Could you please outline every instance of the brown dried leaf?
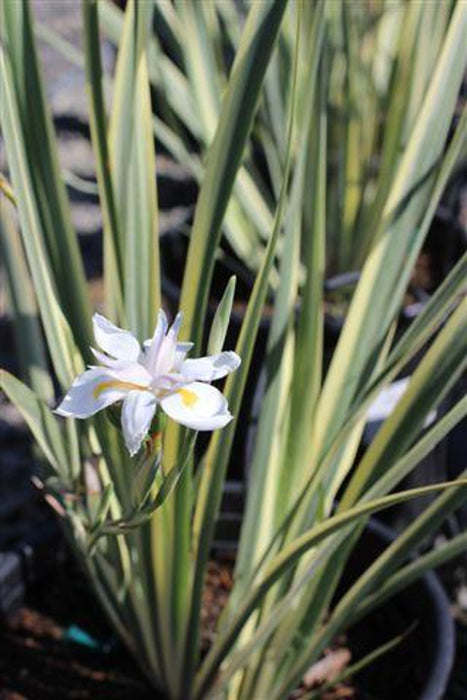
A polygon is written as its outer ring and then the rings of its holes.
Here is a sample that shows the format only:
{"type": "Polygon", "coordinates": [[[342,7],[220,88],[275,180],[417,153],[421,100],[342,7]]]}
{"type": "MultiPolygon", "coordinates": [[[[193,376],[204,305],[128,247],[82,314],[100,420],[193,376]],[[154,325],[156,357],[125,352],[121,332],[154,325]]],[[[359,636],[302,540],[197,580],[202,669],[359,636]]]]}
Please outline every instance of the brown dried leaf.
{"type": "Polygon", "coordinates": [[[303,681],[304,686],[308,689],[326,682],[331,682],[339,676],[347,666],[351,659],[351,651],[347,648],[340,648],[329,653],[317,662],[311,666],[304,676],[303,681]]]}

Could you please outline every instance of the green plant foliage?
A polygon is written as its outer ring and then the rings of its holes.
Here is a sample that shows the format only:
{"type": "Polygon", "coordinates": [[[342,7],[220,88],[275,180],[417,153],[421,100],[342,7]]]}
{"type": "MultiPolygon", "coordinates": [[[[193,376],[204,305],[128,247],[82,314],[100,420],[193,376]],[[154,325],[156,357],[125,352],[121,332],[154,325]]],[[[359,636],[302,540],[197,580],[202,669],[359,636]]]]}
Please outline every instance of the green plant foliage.
{"type": "MultiPolygon", "coordinates": [[[[83,54],[33,20],[28,1],[1,4],[0,115],[9,172],[0,180],[2,249],[24,383],[2,369],[1,388],[23,416],[48,465],[43,483],[107,616],[153,686],[175,700],[286,698],[337,635],[417,577],[466,549],[463,533],[440,548],[408,561],[416,546],[467,500],[467,478],[397,492],[399,484],[467,414],[464,398],[426,427],[425,423],[467,366],[467,253],[459,261],[403,334],[397,324],[409,280],[444,189],[466,150],[467,111],[453,119],[467,60],[467,6],[460,0],[430,4],[401,0],[349,3],[344,0],[241,2],[234,0],[128,1],[124,13],[107,0],[83,0],[83,54]],[[118,405],[83,422],[56,417],[53,376],[62,394],[91,360],[90,305],[64,182],[84,187],[74,173],[61,172],[35,44],[37,34],[64,57],[85,69],[92,142],[104,228],[105,313],[142,342],[151,336],[161,301],[158,212],[155,149],[160,144],[188,169],[200,186],[182,284],[183,341],[193,340],[198,354],[222,352],[235,299],[235,277],[228,280],[211,328],[206,328],[214,265],[226,236],[236,256],[255,274],[236,348],[243,362],[222,389],[234,417],[228,426],[213,433],[201,458],[194,449],[197,433],[156,415],[140,454],[130,459],[121,434],[118,405]],[[232,590],[209,652],[201,658],[200,642],[202,593],[236,427],[251,418],[239,413],[266,304],[271,322],[263,370],[265,387],[258,418],[232,590]],[[388,547],[336,603],[332,603],[346,561],[371,514],[428,493],[435,496],[430,506],[388,547]],[[326,271],[359,269],[359,280],[344,309],[344,325],[328,369],[322,367],[326,271]],[[424,350],[406,390],[362,457],[358,451],[370,403],[424,350]],[[115,75],[103,75],[100,53],[102,31],[118,48],[115,75]],[[111,109],[105,106],[104,87],[112,86],[111,109]]],[[[399,641],[393,639],[348,670],[356,672],[399,641]]]]}

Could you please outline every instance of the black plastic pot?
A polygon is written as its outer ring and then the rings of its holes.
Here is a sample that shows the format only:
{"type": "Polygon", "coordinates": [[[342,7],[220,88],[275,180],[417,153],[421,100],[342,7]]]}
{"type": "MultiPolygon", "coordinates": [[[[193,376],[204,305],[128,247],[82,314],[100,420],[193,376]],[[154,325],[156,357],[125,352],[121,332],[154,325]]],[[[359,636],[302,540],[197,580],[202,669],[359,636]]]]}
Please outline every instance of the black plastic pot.
{"type": "Polygon", "coordinates": [[[5,550],[0,549],[0,620],[13,614],[20,606],[24,605],[26,600],[38,581],[44,580],[51,572],[58,563],[59,557],[62,551],[60,547],[61,541],[61,534],[56,521],[50,520],[35,527],[31,526],[26,534],[24,533],[13,546],[5,550]]]}
{"type": "MultiPolygon", "coordinates": [[[[349,642],[356,658],[362,657],[388,640],[407,631],[413,624],[417,625],[399,645],[359,673],[356,682],[361,699],[395,700],[441,700],[446,698],[446,691],[455,656],[455,629],[448,598],[436,575],[430,572],[386,602],[355,625],[349,632],[349,642]]],[[[366,570],[375,559],[395,539],[392,531],[377,521],[372,519],[350,557],[344,577],[341,592],[366,570]]]]}
{"type": "MultiPolygon", "coordinates": [[[[386,642],[406,632],[416,623],[415,629],[400,645],[359,674],[357,682],[359,700],[442,700],[453,664],[455,652],[455,629],[448,598],[437,576],[430,572],[392,598],[359,622],[349,633],[350,645],[356,659],[363,657],[386,642]]],[[[336,598],[337,600],[373,562],[395,538],[395,532],[377,520],[371,519],[349,558],[336,598]]],[[[256,431],[255,418],[250,427],[245,453],[246,465],[250,463],[256,431]]],[[[259,403],[263,394],[262,384],[265,377],[264,372],[258,384],[254,407],[259,403]]],[[[225,511],[220,514],[220,523],[225,518],[232,519],[225,511]]],[[[241,512],[237,512],[237,520],[241,522],[241,512]]],[[[231,542],[231,549],[235,549],[235,543],[231,542]]],[[[229,530],[223,527],[224,536],[229,530]]],[[[408,515],[404,510],[402,517],[408,515]]]]}
{"type": "MultiPolygon", "coordinates": [[[[58,524],[51,509],[43,500],[41,493],[32,485],[32,477],[35,470],[41,467],[34,461],[29,434],[23,424],[16,424],[14,418],[15,412],[9,410],[5,397],[0,400],[0,619],[9,615],[23,604],[28,593],[41,578],[47,577],[57,560],[57,553],[60,537],[58,524]]],[[[5,366],[16,371],[14,364],[15,356],[9,352],[7,343],[11,333],[1,337],[0,353],[5,359],[5,366]]],[[[4,322],[0,326],[8,330],[9,326],[4,322]]]]}
{"type": "MultiPolygon", "coordinates": [[[[354,661],[364,657],[379,646],[392,639],[411,630],[400,644],[360,672],[354,679],[360,700],[447,700],[446,690],[455,658],[455,629],[448,598],[436,574],[429,571],[418,580],[370,613],[349,630],[347,643],[351,648],[354,661]]],[[[372,563],[394,539],[394,532],[378,521],[371,519],[348,561],[340,586],[336,595],[336,601],[372,563]]],[[[225,523],[222,530],[224,540],[216,542],[218,550],[236,552],[236,541],[230,540],[225,548],[225,523]]],[[[237,519],[241,521],[241,513],[236,513],[237,519]]],[[[224,511],[221,515],[221,520],[227,516],[224,511]]]]}

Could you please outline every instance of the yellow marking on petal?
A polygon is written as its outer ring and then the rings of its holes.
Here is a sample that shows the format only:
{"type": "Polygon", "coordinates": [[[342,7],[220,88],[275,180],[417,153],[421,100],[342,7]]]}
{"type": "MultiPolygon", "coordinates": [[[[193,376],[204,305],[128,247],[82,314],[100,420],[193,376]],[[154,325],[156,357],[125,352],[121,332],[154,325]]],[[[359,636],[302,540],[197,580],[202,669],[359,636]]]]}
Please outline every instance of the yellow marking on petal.
{"type": "Polygon", "coordinates": [[[146,390],[147,387],[134,383],[117,380],[110,380],[99,384],[95,387],[93,391],[93,396],[96,400],[102,392],[110,388],[118,388],[129,389],[146,390]]]}
{"type": "Polygon", "coordinates": [[[184,388],[177,391],[181,396],[182,402],[186,407],[190,408],[198,402],[199,398],[194,392],[184,388]]]}

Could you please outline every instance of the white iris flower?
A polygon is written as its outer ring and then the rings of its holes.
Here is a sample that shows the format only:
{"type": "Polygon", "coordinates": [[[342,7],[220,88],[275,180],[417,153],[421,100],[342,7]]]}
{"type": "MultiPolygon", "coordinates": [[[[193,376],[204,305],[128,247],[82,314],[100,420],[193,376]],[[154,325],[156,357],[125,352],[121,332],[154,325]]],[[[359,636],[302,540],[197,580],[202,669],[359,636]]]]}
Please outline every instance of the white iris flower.
{"type": "Polygon", "coordinates": [[[232,419],[225,396],[209,382],[223,377],[238,368],[241,361],[239,356],[231,351],[195,359],[185,359],[193,343],[176,342],[183,315],[178,314],[169,330],[165,313],[161,309],[153,337],[145,341],[142,348],[133,334],[117,327],[98,313],[93,316],[94,336],[97,344],[104,352],[91,349],[101,366],[92,366],[76,378],[65,397],[56,410],[59,415],[76,418],[86,418],[115,403],[122,401],[121,421],[125,443],[131,455],[136,454],[149,429],[158,405],[171,418],[184,426],[199,431],[209,431],[225,427],[232,419]]]}

